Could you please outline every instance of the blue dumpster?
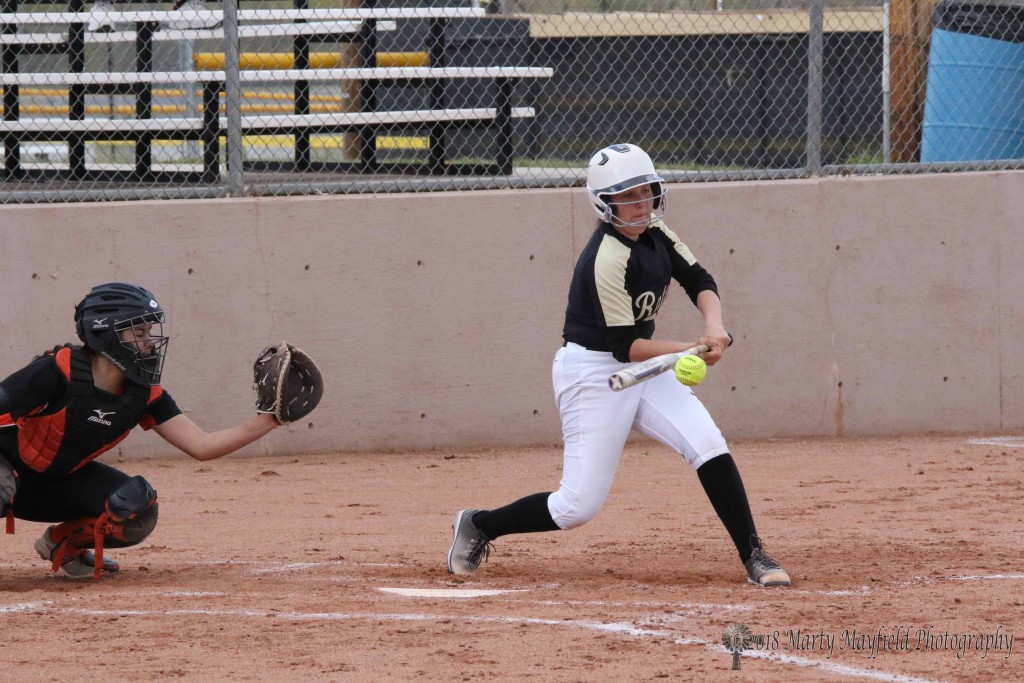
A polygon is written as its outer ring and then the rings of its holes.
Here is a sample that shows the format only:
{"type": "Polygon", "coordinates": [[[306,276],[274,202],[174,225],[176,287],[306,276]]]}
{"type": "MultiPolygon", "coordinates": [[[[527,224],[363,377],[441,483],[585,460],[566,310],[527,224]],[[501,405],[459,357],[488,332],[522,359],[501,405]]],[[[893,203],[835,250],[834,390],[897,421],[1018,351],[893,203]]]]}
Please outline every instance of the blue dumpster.
{"type": "Polygon", "coordinates": [[[945,1],[936,6],[929,56],[921,152],[921,162],[945,162],[1014,159],[1024,158],[1024,6],[1009,4],[963,4],[945,1]]]}

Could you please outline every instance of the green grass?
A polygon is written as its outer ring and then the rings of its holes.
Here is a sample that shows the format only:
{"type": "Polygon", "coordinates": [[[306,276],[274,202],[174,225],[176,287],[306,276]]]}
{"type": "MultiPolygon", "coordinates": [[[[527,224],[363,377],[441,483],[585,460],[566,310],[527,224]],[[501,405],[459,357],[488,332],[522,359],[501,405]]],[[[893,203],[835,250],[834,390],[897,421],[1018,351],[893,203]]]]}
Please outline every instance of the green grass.
{"type": "Polygon", "coordinates": [[[877,151],[862,150],[855,152],[845,159],[844,164],[851,165],[857,165],[880,164],[884,163],[883,151],[879,150],[877,151]]]}

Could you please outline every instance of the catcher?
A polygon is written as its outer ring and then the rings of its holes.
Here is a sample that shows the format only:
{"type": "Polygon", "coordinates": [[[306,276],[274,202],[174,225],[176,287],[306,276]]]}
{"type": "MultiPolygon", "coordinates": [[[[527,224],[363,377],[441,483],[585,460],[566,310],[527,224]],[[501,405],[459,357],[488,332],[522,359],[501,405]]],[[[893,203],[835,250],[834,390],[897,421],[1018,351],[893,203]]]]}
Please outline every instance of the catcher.
{"type": "Polygon", "coordinates": [[[164,312],[152,293],[136,284],[114,281],[94,287],[75,308],[74,321],[82,346],[67,344],[52,349],[0,382],[0,509],[7,520],[7,533],[14,532],[14,518],[51,524],[33,546],[40,557],[69,579],[83,579],[120,571],[118,563],[103,556],[103,547],[127,547],[140,543],[155,529],[158,513],[157,493],[147,480],[96,461],[99,456],[121,442],[136,425],[149,429],[196,460],[205,461],[223,457],[263,437],[281,424],[301,418],[313,410],[322,396],[322,378],[313,360],[287,343],[263,351],[254,367],[258,415],[236,426],[209,434],[184,415],[160,382],[169,337],[163,336],[164,312]]]}

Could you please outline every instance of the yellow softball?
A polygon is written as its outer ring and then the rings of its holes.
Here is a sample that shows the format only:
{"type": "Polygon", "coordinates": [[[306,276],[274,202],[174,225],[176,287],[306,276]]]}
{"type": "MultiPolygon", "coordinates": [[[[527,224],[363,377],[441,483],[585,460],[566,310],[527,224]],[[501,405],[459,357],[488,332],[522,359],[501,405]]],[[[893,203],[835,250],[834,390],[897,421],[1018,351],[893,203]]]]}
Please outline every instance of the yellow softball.
{"type": "Polygon", "coordinates": [[[707,371],[707,367],[703,359],[698,356],[692,355],[687,355],[679,359],[676,363],[674,368],[676,379],[681,383],[687,386],[695,386],[701,383],[705,379],[707,371]]]}

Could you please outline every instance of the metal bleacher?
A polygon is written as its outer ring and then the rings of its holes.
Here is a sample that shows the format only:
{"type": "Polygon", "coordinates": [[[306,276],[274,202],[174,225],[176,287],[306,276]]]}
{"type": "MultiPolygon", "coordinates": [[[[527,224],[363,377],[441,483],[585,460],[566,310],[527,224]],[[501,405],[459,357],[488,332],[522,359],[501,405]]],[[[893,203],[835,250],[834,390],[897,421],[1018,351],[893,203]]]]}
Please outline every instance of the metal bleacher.
{"type": "MultiPolygon", "coordinates": [[[[452,19],[480,17],[484,11],[471,8],[377,8],[368,0],[362,8],[310,10],[306,0],[294,0],[295,9],[237,10],[239,38],[282,36],[293,38],[292,68],[245,68],[236,73],[240,83],[291,83],[293,104],[287,113],[251,114],[241,116],[242,135],[287,135],[294,143],[290,161],[244,161],[246,170],[281,172],[412,173],[436,175],[479,174],[512,174],[514,120],[534,117],[534,108],[513,103],[515,80],[550,78],[551,69],[519,66],[445,66],[445,28],[452,19]],[[427,20],[426,66],[378,66],[378,35],[394,29],[397,22],[410,20],[427,20]],[[377,136],[393,131],[422,131],[430,142],[426,163],[396,169],[378,157],[377,136]],[[494,131],[493,164],[454,163],[445,144],[448,132],[473,127],[488,127],[494,131]],[[359,83],[359,106],[350,111],[310,113],[310,83],[359,83]],[[314,161],[310,153],[310,135],[345,132],[357,136],[359,157],[341,161],[314,161]],[[325,41],[355,43],[360,64],[337,68],[310,68],[310,46],[325,41]],[[491,106],[448,106],[444,83],[484,80],[494,83],[491,106]],[[379,110],[379,88],[397,85],[426,89],[425,107],[379,110]]],[[[184,71],[154,70],[153,48],[156,41],[224,39],[224,28],[187,30],[159,28],[172,13],[157,10],[112,12],[111,18],[134,29],[102,33],[88,33],[84,0],[68,0],[68,12],[18,12],[18,0],[0,0],[0,55],[4,110],[0,133],[5,158],[0,180],[64,177],[73,180],[202,183],[216,183],[224,170],[221,145],[231,118],[221,108],[220,97],[231,74],[223,69],[184,71]],[[185,116],[154,116],[153,88],[167,85],[202,86],[200,115],[188,109],[185,116]],[[134,43],[135,71],[85,71],[87,43],[134,43]],[[21,89],[44,86],[67,88],[66,116],[21,116],[21,89]],[[199,141],[202,146],[202,164],[175,169],[153,164],[153,140],[199,141]],[[86,144],[100,141],[134,141],[134,164],[117,167],[87,163],[86,144]],[[38,168],[22,162],[21,145],[38,140],[67,145],[67,168],[38,168]],[[134,118],[87,118],[86,95],[126,95],[134,100],[134,118]],[[43,72],[19,70],[21,55],[61,55],[67,58],[67,70],[43,72]],[[44,31],[25,29],[45,25],[44,31]]],[[[221,20],[225,13],[210,9],[208,19],[221,20]]]]}

